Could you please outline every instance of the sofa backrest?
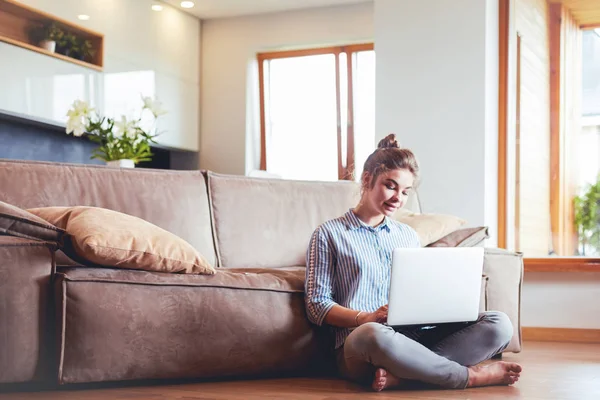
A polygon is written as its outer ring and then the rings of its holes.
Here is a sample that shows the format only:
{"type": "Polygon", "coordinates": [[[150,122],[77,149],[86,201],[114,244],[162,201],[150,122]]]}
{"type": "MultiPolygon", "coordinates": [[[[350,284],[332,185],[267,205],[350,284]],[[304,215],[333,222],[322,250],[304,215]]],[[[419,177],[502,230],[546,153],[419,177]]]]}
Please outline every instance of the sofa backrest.
{"type": "Polygon", "coordinates": [[[204,175],[199,171],[162,171],[147,169],[119,169],[97,166],[0,160],[0,200],[25,209],[30,208],[50,206],[90,206],[106,208],[142,218],[184,239],[199,251],[213,266],[217,264],[215,249],[212,234],[207,190],[204,175]]]}
{"type": "MultiPolygon", "coordinates": [[[[241,176],[225,175],[207,172],[213,220],[214,232],[221,267],[232,268],[266,268],[300,266],[305,265],[306,253],[311,234],[322,223],[329,219],[339,217],[357,204],[360,197],[360,188],[357,183],[345,181],[333,182],[315,182],[245,177],[241,176]]],[[[407,205],[412,211],[418,211],[418,200],[413,196],[407,205]]]]}

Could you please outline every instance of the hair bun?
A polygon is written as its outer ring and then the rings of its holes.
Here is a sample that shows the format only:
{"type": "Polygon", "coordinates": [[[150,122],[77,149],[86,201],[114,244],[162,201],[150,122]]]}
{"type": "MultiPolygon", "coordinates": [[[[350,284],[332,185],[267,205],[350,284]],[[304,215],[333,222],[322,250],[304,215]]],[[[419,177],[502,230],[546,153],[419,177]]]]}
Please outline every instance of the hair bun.
{"type": "Polygon", "coordinates": [[[395,148],[400,148],[400,147],[395,134],[392,133],[388,135],[378,143],[378,149],[395,148]]]}

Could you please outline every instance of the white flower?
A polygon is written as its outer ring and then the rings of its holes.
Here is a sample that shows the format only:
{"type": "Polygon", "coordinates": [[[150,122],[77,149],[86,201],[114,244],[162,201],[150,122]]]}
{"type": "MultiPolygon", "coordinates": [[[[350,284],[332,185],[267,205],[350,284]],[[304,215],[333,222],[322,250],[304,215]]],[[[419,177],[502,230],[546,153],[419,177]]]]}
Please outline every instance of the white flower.
{"type": "Polygon", "coordinates": [[[77,115],[69,115],[66,126],[66,130],[67,134],[71,133],[75,136],[82,136],[86,129],[82,116],[77,115]]]}
{"type": "Polygon", "coordinates": [[[120,121],[115,121],[114,126],[116,129],[116,134],[119,136],[125,136],[131,139],[135,139],[137,135],[137,129],[136,131],[135,121],[127,121],[126,117],[123,114],[120,121]]]}
{"type": "Polygon", "coordinates": [[[72,110],[75,114],[87,117],[89,117],[92,112],[94,109],[90,107],[88,103],[84,101],[80,100],[75,100],[72,106],[72,110]]]}
{"type": "Polygon", "coordinates": [[[159,117],[158,116],[166,114],[167,112],[166,110],[162,108],[162,104],[158,100],[154,100],[150,97],[146,97],[142,96],[142,99],[144,104],[143,109],[147,109],[151,111],[155,118],[159,117]]]}
{"type": "Polygon", "coordinates": [[[74,136],[80,136],[86,131],[86,127],[88,123],[92,113],[94,109],[90,107],[88,103],[84,101],[80,100],[76,100],[72,105],[72,107],[67,113],[68,118],[66,126],[66,133],[68,134],[73,133],[74,136]]]}

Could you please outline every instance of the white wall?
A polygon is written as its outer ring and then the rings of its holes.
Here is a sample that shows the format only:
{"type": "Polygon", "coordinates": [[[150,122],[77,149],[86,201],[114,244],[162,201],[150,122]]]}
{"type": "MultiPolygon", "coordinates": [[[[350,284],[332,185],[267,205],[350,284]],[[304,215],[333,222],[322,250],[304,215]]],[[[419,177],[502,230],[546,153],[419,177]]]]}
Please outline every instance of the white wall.
{"type": "Polygon", "coordinates": [[[259,167],[260,126],[259,121],[258,79],[256,57],[257,52],[358,42],[368,42],[373,40],[373,3],[325,8],[225,19],[204,21],[202,29],[202,48],[201,143],[200,163],[203,168],[223,173],[244,174],[259,167]]]}
{"type": "Polygon", "coordinates": [[[164,145],[197,151],[199,143],[200,47],[200,21],[171,7],[164,7],[162,12],[151,11],[152,2],[148,0],[22,0],[25,4],[104,34],[104,73],[0,42],[0,109],[59,122],[65,122],[64,116],[70,105],[77,97],[91,102],[94,106],[111,114],[131,113],[135,115],[141,106],[139,92],[157,97],[169,113],[160,120],[159,128],[167,132],[157,140],[164,145]],[[80,14],[87,14],[92,18],[88,21],[81,21],[76,18],[80,14]]]}
{"type": "Polygon", "coordinates": [[[486,225],[490,227],[492,245],[496,242],[497,220],[497,128],[498,12],[497,0],[427,0],[375,0],[375,51],[377,56],[376,133],[378,140],[390,132],[396,132],[402,145],[412,149],[420,161],[422,180],[419,191],[424,211],[457,215],[467,220],[470,225],[486,225]]]}
{"type": "Polygon", "coordinates": [[[600,304],[597,300],[600,296],[600,273],[526,273],[522,294],[522,326],[537,327],[546,327],[592,329],[600,329],[600,304]]]}

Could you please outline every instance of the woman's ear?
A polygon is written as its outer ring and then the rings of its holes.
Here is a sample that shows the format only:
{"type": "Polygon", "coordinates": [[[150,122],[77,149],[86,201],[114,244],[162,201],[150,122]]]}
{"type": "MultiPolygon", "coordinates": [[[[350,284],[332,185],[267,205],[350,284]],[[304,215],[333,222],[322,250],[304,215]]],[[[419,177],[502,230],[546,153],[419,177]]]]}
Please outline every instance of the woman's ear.
{"type": "Polygon", "coordinates": [[[361,179],[361,183],[363,188],[366,189],[371,187],[371,185],[372,175],[366,171],[365,170],[362,174],[361,179]]]}

